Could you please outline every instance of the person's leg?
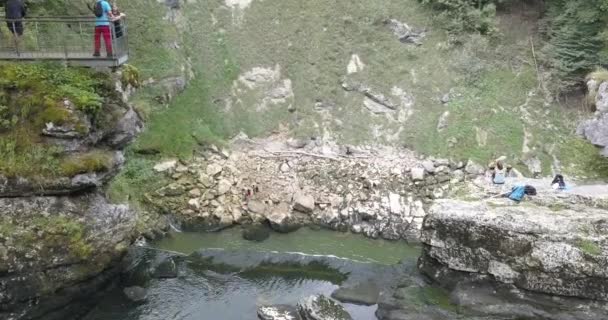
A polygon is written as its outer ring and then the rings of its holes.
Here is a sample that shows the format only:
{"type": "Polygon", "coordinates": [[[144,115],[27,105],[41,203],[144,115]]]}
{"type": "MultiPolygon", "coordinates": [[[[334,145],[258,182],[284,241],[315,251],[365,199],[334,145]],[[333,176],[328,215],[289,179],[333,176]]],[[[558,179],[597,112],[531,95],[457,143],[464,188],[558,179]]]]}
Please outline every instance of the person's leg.
{"type": "Polygon", "coordinates": [[[101,37],[101,28],[100,26],[96,26],[95,28],[94,41],[94,56],[98,56],[100,55],[101,37]]]}
{"type": "Polygon", "coordinates": [[[112,42],[111,31],[110,26],[104,26],[103,33],[106,50],[108,56],[112,56],[113,54],[112,42]]]}

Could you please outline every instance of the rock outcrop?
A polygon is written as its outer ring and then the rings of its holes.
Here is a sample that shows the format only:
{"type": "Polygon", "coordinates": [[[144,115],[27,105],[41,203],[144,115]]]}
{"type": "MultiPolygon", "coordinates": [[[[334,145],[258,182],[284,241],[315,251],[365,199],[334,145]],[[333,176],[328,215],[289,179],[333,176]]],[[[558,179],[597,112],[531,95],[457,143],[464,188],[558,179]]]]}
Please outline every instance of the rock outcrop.
{"type": "Polygon", "coordinates": [[[593,95],[593,100],[596,110],[594,117],[581,123],[577,129],[577,133],[599,148],[601,148],[601,155],[608,157],[608,81],[601,82],[594,79],[590,79],[587,84],[589,93],[593,95]]]}
{"type": "Polygon", "coordinates": [[[84,303],[81,299],[89,299],[104,288],[111,277],[118,272],[118,263],[131,243],[135,224],[135,215],[126,206],[109,204],[101,195],[95,193],[78,196],[54,197],[0,198],[0,272],[0,303],[3,307],[0,313],[0,319],[65,319],[60,310],[65,307],[67,312],[80,312],[84,310],[71,310],[66,306],[72,302],[84,303]]]}
{"type": "Polygon", "coordinates": [[[119,271],[121,259],[134,239],[137,215],[126,206],[112,204],[97,190],[117,174],[124,161],[122,150],[142,129],[142,121],[127,101],[123,101],[120,94],[109,88],[95,122],[73,108],[71,102],[65,100],[61,110],[76,116],[76,125],[60,126],[49,123],[40,133],[40,144],[44,147],[54,147],[62,157],[74,160],[65,166],[70,170],[62,170],[58,175],[33,174],[27,177],[0,175],[0,306],[0,319],[73,319],[87,311],[96,294],[101,294],[119,271]]]}
{"type": "Polygon", "coordinates": [[[422,272],[448,286],[455,279],[454,274],[468,274],[476,278],[490,278],[500,283],[511,284],[521,289],[548,294],[603,300],[608,300],[608,226],[606,201],[565,194],[553,194],[517,204],[505,198],[470,202],[451,200],[439,200],[434,204],[424,222],[421,240],[425,248],[418,264],[422,272]]]}

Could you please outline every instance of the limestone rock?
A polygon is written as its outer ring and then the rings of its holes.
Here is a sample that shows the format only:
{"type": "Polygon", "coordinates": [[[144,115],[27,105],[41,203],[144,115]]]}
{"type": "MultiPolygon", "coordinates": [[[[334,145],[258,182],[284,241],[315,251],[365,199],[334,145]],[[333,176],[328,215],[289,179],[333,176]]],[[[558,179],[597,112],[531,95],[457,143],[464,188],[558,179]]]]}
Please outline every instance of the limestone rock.
{"type": "Polygon", "coordinates": [[[308,141],[304,139],[300,139],[292,138],[287,141],[287,146],[291,148],[298,149],[304,148],[308,143],[308,141]]]}
{"type": "Polygon", "coordinates": [[[605,157],[608,157],[608,80],[601,83],[594,79],[591,79],[587,84],[588,88],[588,92],[596,94],[595,105],[597,111],[594,118],[582,122],[577,129],[577,134],[581,136],[599,148],[601,148],[600,154],[605,157]]]}
{"type": "Polygon", "coordinates": [[[417,45],[421,45],[423,40],[426,35],[424,31],[413,30],[412,28],[405,23],[399,21],[394,19],[390,19],[385,21],[385,23],[393,32],[400,42],[405,43],[409,43],[417,45]]]}
{"type": "Polygon", "coordinates": [[[143,128],[143,122],[135,110],[130,107],[118,121],[113,122],[113,127],[105,130],[103,140],[111,147],[115,149],[124,149],[129,143],[133,141],[143,128]]]}
{"type": "Polygon", "coordinates": [[[220,165],[213,163],[209,165],[208,164],[206,171],[207,175],[211,177],[213,177],[219,174],[223,171],[223,169],[220,165]]]}
{"type": "Polygon", "coordinates": [[[444,130],[444,129],[448,127],[448,124],[450,113],[449,111],[445,111],[439,118],[437,126],[437,131],[440,132],[444,130]]]}
{"type": "Polygon", "coordinates": [[[294,210],[296,210],[303,213],[312,213],[315,207],[315,200],[313,196],[299,192],[295,194],[294,199],[294,210]]]}
{"type": "Polygon", "coordinates": [[[608,112],[608,81],[603,81],[599,86],[596,93],[596,98],[595,102],[596,110],[602,113],[604,113],[608,112]]]}
{"type": "Polygon", "coordinates": [[[170,160],[158,164],[153,167],[153,169],[157,172],[163,172],[172,171],[177,165],[177,160],[170,160]]]}
{"type": "Polygon", "coordinates": [[[266,217],[272,229],[278,232],[286,233],[294,231],[300,227],[298,222],[292,214],[290,208],[289,204],[282,202],[278,206],[274,207],[270,213],[266,217]]]}
{"type": "Polygon", "coordinates": [[[308,297],[298,304],[298,309],[305,320],[351,320],[352,318],[348,312],[344,308],[344,307],[332,300],[322,295],[317,295],[308,297]]]}
{"type": "Polygon", "coordinates": [[[147,299],[147,293],[146,289],[143,288],[138,286],[131,286],[133,287],[128,287],[123,289],[123,292],[128,299],[134,302],[138,302],[143,301],[147,299]]]}
{"type": "Polygon", "coordinates": [[[225,179],[223,179],[219,181],[217,189],[217,194],[219,195],[223,195],[227,193],[231,189],[232,185],[232,183],[225,179]]]}
{"type": "Polygon", "coordinates": [[[279,169],[282,173],[286,173],[290,171],[291,168],[290,167],[288,163],[284,162],[280,165],[279,169]]]}
{"type": "Polygon", "coordinates": [[[252,241],[260,242],[265,240],[270,236],[270,232],[267,227],[264,227],[263,225],[257,224],[259,225],[253,225],[244,227],[242,234],[243,238],[247,240],[252,241]]]}
{"type": "Polygon", "coordinates": [[[425,177],[425,170],[424,168],[416,167],[411,169],[411,177],[413,181],[423,181],[425,177]]]}
{"type": "Polygon", "coordinates": [[[176,263],[173,257],[168,257],[170,258],[166,258],[154,268],[153,275],[156,278],[162,279],[163,278],[176,278],[178,275],[178,268],[176,263]]]}
{"type": "Polygon", "coordinates": [[[201,196],[201,192],[200,189],[196,188],[191,190],[187,193],[192,197],[199,197],[201,196]]]}
{"type": "Polygon", "coordinates": [[[256,200],[250,200],[247,205],[248,208],[251,212],[259,214],[266,214],[267,210],[267,206],[263,202],[256,200]]]}
{"type": "Polygon", "coordinates": [[[473,275],[491,274],[495,281],[511,284],[523,289],[555,295],[579,297],[600,300],[608,300],[608,246],[606,211],[589,207],[578,210],[565,209],[557,211],[551,208],[533,204],[524,207],[511,205],[508,199],[499,199],[492,202],[466,202],[451,200],[438,200],[432,208],[424,223],[421,239],[425,245],[419,267],[425,274],[440,281],[449,281],[451,273],[463,272],[473,275]]]}
{"type": "Polygon", "coordinates": [[[362,305],[373,305],[377,304],[381,289],[378,286],[375,282],[371,281],[364,281],[352,285],[340,287],[332,293],[332,298],[344,303],[352,303],[362,305]]]}
{"type": "Polygon", "coordinates": [[[89,193],[77,196],[55,197],[30,197],[0,198],[0,215],[3,219],[3,228],[0,228],[0,279],[0,303],[2,307],[0,318],[15,319],[37,318],[42,315],[57,311],[72,302],[80,303],[82,298],[92,296],[98,291],[102,291],[120,271],[119,262],[125,254],[135,232],[137,215],[126,206],[110,204],[102,195],[89,193]]]}
{"type": "Polygon", "coordinates": [[[528,159],[524,160],[524,162],[528,168],[528,169],[533,176],[536,177],[542,173],[542,164],[540,160],[536,157],[533,157],[528,159]]]}
{"type": "Polygon", "coordinates": [[[302,319],[296,307],[288,305],[270,305],[268,306],[260,306],[257,311],[257,314],[260,320],[302,320],[302,319]]]}
{"type": "Polygon", "coordinates": [[[434,174],[436,170],[433,161],[429,160],[426,160],[422,162],[422,165],[425,171],[431,174],[434,174]]]}
{"type": "Polygon", "coordinates": [[[465,170],[466,173],[472,175],[479,175],[483,174],[485,170],[484,169],[482,166],[476,163],[471,160],[469,160],[466,165],[465,170]]]}

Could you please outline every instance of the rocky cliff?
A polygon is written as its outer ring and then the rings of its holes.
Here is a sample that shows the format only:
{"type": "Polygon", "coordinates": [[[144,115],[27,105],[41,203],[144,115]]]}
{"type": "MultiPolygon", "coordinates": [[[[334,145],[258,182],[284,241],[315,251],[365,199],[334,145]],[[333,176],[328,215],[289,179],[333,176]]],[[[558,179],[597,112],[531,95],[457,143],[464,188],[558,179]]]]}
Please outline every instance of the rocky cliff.
{"type": "Polygon", "coordinates": [[[438,200],[425,220],[422,231],[423,253],[419,263],[419,270],[448,287],[455,285],[459,274],[478,279],[488,278],[526,290],[555,295],[578,297],[601,300],[608,300],[607,245],[606,201],[582,196],[554,193],[540,195],[534,199],[529,199],[519,204],[505,198],[469,202],[453,200],[438,200]]]}
{"type": "Polygon", "coordinates": [[[604,80],[601,78],[595,78],[592,76],[587,83],[587,87],[589,94],[591,104],[595,107],[596,111],[594,117],[581,123],[578,128],[577,133],[602,150],[600,152],[603,157],[608,157],[608,81],[604,80]]]}
{"type": "Polygon", "coordinates": [[[124,160],[121,149],[142,129],[142,123],[137,113],[121,97],[122,83],[107,75],[90,73],[84,70],[46,70],[44,66],[24,66],[2,65],[0,71],[3,75],[1,102],[8,111],[1,115],[6,119],[16,119],[0,130],[0,144],[4,153],[0,166],[0,319],[71,319],[86,311],[86,301],[106,287],[118,270],[117,265],[133,240],[137,215],[126,206],[109,203],[99,189],[117,173],[124,160]],[[26,72],[30,74],[28,80],[18,77],[13,81],[10,77],[13,72],[17,74],[26,72]],[[38,100],[38,96],[46,96],[46,100],[38,100]],[[54,91],[62,91],[58,97],[54,91]],[[48,76],[53,71],[55,78],[48,76]]]}

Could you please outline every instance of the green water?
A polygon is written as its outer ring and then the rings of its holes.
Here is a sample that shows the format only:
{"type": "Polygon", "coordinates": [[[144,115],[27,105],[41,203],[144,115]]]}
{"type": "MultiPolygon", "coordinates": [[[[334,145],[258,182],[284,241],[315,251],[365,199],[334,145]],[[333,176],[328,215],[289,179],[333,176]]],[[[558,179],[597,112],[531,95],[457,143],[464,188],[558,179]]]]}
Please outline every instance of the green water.
{"type": "Polygon", "coordinates": [[[253,242],[242,239],[242,228],[233,228],[216,233],[193,233],[187,232],[175,233],[152,245],[157,248],[189,254],[199,249],[219,248],[229,250],[245,249],[255,251],[297,252],[312,255],[334,256],[364,262],[373,262],[383,264],[394,264],[405,258],[416,259],[420,253],[419,248],[409,245],[403,241],[372,240],[361,235],[342,233],[323,229],[319,230],[304,228],[289,234],[272,233],[268,239],[262,242],[253,242]]]}
{"type": "MultiPolygon", "coordinates": [[[[147,301],[140,303],[131,302],[125,298],[120,285],[98,302],[97,307],[86,316],[84,320],[231,320],[256,319],[256,310],[262,304],[283,304],[296,305],[302,298],[315,294],[330,296],[340,285],[323,277],[315,278],[307,266],[293,267],[302,269],[286,274],[269,269],[263,273],[227,272],[218,272],[193,260],[179,265],[179,277],[172,279],[151,279],[144,285],[148,294],[147,301]]],[[[381,278],[392,265],[403,259],[417,259],[420,250],[402,241],[396,242],[381,240],[373,240],[354,234],[304,228],[289,234],[272,233],[268,239],[262,242],[253,242],[242,239],[242,228],[233,228],[215,233],[195,233],[191,232],[175,233],[157,242],[147,245],[154,248],[187,254],[200,250],[216,248],[244,252],[243,259],[247,259],[246,254],[258,252],[296,252],[310,255],[331,256],[350,259],[349,265],[357,266],[354,272],[361,275],[376,274],[381,278]]],[[[346,309],[355,320],[374,320],[377,306],[362,306],[344,303],[346,309]]],[[[152,261],[156,255],[168,254],[160,251],[143,249],[143,261],[152,261]]]]}

